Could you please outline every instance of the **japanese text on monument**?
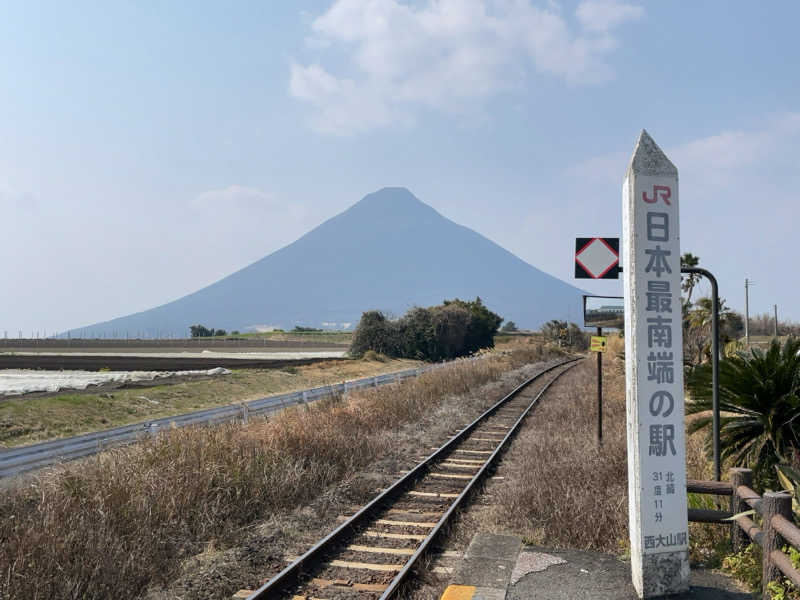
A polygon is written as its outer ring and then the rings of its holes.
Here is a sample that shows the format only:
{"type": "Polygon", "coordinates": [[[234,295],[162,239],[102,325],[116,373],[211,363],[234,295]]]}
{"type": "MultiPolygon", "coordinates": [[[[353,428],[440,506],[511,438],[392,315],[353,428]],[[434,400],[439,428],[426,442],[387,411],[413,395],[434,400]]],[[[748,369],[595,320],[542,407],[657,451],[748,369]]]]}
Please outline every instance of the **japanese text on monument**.
{"type": "Polygon", "coordinates": [[[685,469],[676,462],[676,446],[683,434],[681,355],[680,257],[678,253],[677,210],[670,185],[655,183],[643,188],[637,200],[644,212],[643,227],[644,238],[642,263],[645,267],[639,275],[644,279],[641,289],[645,292],[638,301],[640,314],[644,315],[644,330],[640,340],[646,344],[646,371],[640,375],[641,427],[641,450],[650,471],[649,481],[643,480],[642,510],[649,514],[651,526],[644,533],[643,545],[646,552],[659,552],[687,547],[687,533],[685,525],[685,502],[679,494],[685,494],[685,469]]]}

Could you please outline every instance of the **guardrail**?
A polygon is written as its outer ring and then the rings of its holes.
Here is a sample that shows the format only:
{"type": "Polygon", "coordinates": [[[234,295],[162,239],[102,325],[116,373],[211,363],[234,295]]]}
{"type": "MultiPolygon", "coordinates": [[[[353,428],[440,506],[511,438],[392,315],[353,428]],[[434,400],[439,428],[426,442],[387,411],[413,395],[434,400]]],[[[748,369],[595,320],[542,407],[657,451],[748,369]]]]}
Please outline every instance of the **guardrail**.
{"type": "Polygon", "coordinates": [[[57,462],[85,457],[116,446],[134,442],[143,436],[156,434],[162,427],[182,427],[194,425],[213,425],[239,420],[246,422],[250,416],[268,414],[295,405],[310,402],[337,394],[344,394],[351,390],[390,384],[459,362],[479,359],[480,356],[415,368],[287,393],[270,396],[254,400],[147,421],[96,432],[19,447],[0,450],[0,478],[12,476],[46,466],[57,462]]]}
{"type": "Polygon", "coordinates": [[[730,470],[730,482],[718,482],[691,480],[687,481],[687,492],[694,493],[730,496],[730,511],[726,511],[690,508],[688,512],[689,521],[705,523],[730,524],[732,548],[735,553],[743,550],[751,541],[762,548],[762,600],[770,600],[769,583],[785,577],[800,589],[800,574],[782,548],[788,545],[800,550],[800,529],[793,523],[792,496],[785,492],[767,492],[762,496],[753,490],[753,473],[751,469],[735,468],[730,470]],[[760,525],[746,514],[751,508],[759,518],[760,525]]]}

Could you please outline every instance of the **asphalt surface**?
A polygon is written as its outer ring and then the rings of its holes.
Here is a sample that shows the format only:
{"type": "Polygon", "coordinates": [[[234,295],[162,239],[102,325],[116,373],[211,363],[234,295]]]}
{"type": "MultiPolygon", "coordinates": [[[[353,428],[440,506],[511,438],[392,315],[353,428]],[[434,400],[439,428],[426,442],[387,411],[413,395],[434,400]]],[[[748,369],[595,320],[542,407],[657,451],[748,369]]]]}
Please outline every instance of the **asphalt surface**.
{"type": "MultiPolygon", "coordinates": [[[[622,561],[613,555],[591,552],[568,550],[555,550],[540,548],[526,548],[519,556],[524,559],[525,554],[534,552],[549,555],[566,562],[547,566],[544,570],[528,573],[509,586],[506,599],[514,600],[639,600],[631,581],[630,564],[622,561]]],[[[753,600],[752,594],[740,590],[733,581],[721,574],[702,569],[691,569],[690,590],[686,593],[668,597],[673,600],[753,600]]]]}
{"type": "MultiPolygon", "coordinates": [[[[572,550],[561,550],[523,545],[520,537],[482,532],[474,536],[460,563],[455,570],[450,585],[442,596],[442,600],[639,600],[631,581],[630,563],[606,553],[572,550]]],[[[753,595],[742,590],[730,579],[722,574],[702,569],[691,569],[690,590],[683,594],[668,596],[669,600],[753,600],[753,595]]]]}

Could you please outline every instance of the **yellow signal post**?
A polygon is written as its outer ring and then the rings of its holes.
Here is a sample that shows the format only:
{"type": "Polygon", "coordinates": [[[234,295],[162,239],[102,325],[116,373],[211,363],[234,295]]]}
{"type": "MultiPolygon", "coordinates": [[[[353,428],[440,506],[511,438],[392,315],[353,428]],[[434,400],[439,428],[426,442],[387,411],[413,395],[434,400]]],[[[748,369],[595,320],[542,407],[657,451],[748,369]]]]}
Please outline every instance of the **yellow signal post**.
{"type": "Polygon", "coordinates": [[[602,328],[597,326],[597,335],[590,338],[590,351],[597,353],[597,440],[598,446],[602,446],[603,429],[602,406],[602,356],[606,349],[606,337],[602,335],[602,328]]]}

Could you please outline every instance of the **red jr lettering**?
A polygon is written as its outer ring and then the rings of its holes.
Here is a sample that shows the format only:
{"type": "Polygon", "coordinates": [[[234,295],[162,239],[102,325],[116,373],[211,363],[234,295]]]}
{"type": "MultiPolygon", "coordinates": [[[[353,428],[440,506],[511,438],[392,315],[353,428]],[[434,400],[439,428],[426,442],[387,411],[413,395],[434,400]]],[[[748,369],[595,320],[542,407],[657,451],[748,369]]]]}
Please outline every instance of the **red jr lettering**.
{"type": "Polygon", "coordinates": [[[671,196],[671,190],[668,186],[658,185],[653,185],[653,193],[652,197],[648,197],[646,190],[642,192],[643,201],[647,203],[656,203],[659,199],[663,200],[666,205],[671,205],[669,200],[671,196]]]}

